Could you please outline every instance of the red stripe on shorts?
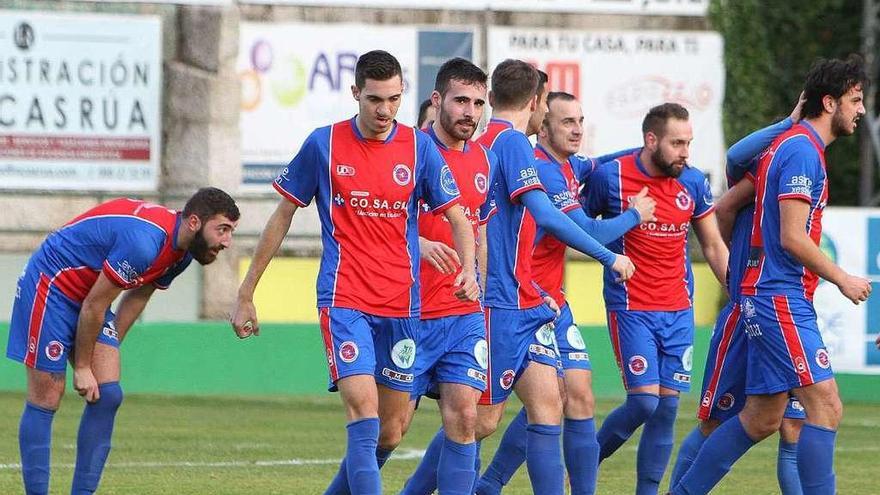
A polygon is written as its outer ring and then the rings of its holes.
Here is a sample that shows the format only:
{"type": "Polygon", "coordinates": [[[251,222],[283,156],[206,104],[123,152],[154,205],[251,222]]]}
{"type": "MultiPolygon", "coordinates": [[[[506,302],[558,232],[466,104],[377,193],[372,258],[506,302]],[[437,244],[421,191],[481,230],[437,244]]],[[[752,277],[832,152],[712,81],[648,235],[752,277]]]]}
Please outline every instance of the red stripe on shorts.
{"type": "Polygon", "coordinates": [[[715,402],[718,385],[733,335],[740,313],[740,306],[736,304],[723,325],[721,340],[715,358],[712,376],[702,401],[698,410],[698,419],[703,420],[709,419],[710,414],[715,402]],[[707,395],[709,399],[707,405],[705,400],[707,395]]]}
{"type": "Polygon", "coordinates": [[[331,381],[335,383],[339,377],[338,369],[336,363],[335,347],[330,329],[330,325],[329,308],[320,308],[320,313],[319,320],[323,341],[325,348],[331,381]]]}
{"type": "Polygon", "coordinates": [[[800,386],[805,386],[813,384],[814,380],[809,365],[797,328],[793,320],[788,300],[786,296],[774,296],[773,300],[776,317],[780,327],[793,368],[798,376],[800,386]]]}
{"type": "Polygon", "coordinates": [[[37,287],[29,323],[29,331],[27,345],[27,350],[24,362],[25,365],[31,368],[35,367],[38,348],[47,302],[49,291],[51,284],[51,279],[44,274],[40,274],[40,278],[37,287]]]}

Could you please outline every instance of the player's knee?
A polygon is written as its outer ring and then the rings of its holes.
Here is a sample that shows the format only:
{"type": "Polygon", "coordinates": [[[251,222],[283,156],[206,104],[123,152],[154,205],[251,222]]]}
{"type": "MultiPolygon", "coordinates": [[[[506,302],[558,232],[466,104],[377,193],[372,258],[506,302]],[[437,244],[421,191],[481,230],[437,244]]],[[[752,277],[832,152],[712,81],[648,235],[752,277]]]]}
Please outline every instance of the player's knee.
{"type": "Polygon", "coordinates": [[[699,427],[701,433],[704,437],[708,437],[721,423],[718,419],[708,419],[700,422],[699,427]]]}
{"type": "Polygon", "coordinates": [[[394,450],[401,442],[405,432],[401,425],[387,426],[383,425],[380,429],[378,441],[378,446],[385,450],[394,450]]]}
{"type": "Polygon", "coordinates": [[[576,391],[568,390],[564,404],[564,412],[566,417],[577,418],[583,418],[592,417],[595,407],[595,400],[591,393],[583,391],[576,391]]]}
{"type": "Polygon", "coordinates": [[[36,387],[29,390],[27,396],[28,402],[45,409],[55,411],[59,409],[64,393],[64,388],[42,388],[36,387]]]}
{"type": "Polygon", "coordinates": [[[774,433],[780,428],[782,421],[782,413],[778,414],[774,411],[767,410],[754,412],[751,413],[745,409],[741,415],[741,421],[746,432],[752,439],[758,441],[768,437],[774,433]]]}
{"type": "Polygon", "coordinates": [[[498,428],[500,417],[499,419],[482,416],[478,416],[475,423],[475,435],[478,440],[481,440],[492,435],[498,428]]]}
{"type": "Polygon", "coordinates": [[[626,406],[631,415],[635,418],[638,418],[642,422],[653,415],[656,410],[659,403],[659,396],[652,394],[639,393],[639,394],[629,394],[626,401],[626,406]]]}
{"type": "Polygon", "coordinates": [[[99,385],[100,399],[94,404],[97,406],[106,409],[111,409],[115,410],[119,408],[123,402],[124,394],[119,382],[109,382],[99,385]]]}

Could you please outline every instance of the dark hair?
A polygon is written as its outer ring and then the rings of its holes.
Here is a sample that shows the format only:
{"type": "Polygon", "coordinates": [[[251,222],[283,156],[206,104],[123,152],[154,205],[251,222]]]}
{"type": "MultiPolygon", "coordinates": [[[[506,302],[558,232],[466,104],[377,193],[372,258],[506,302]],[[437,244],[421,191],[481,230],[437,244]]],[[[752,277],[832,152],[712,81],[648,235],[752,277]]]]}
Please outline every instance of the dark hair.
{"type": "Polygon", "coordinates": [[[540,80],[539,72],[532,66],[520,60],[506,59],[494,69],[491,79],[491,88],[493,95],[493,107],[498,110],[519,109],[525,106],[537,93],[540,80]]]}
{"type": "Polygon", "coordinates": [[[184,219],[194,214],[203,222],[207,221],[212,217],[218,214],[221,214],[230,220],[237,221],[240,217],[240,212],[233,198],[225,192],[217,188],[211,187],[206,187],[198,190],[187,202],[182,212],[184,219]]]}
{"type": "Polygon", "coordinates": [[[444,96],[447,91],[451,81],[455,80],[468,85],[478,84],[484,86],[486,85],[488,77],[484,71],[471,62],[463,58],[456,57],[447,61],[440,67],[435,80],[434,90],[444,96]]]}
{"type": "Polygon", "coordinates": [[[539,77],[539,83],[535,93],[539,95],[544,92],[545,87],[549,80],[549,77],[547,73],[541,70],[537,70],[539,77]]]}
{"type": "Polygon", "coordinates": [[[689,113],[684,107],[676,103],[664,103],[650,109],[643,121],[642,128],[643,135],[651,132],[660,138],[665,134],[666,124],[670,119],[685,120],[689,120],[689,113]]]}
{"type": "Polygon", "coordinates": [[[427,118],[427,114],[428,108],[432,106],[432,101],[429,97],[420,103],[418,116],[417,123],[417,127],[421,128],[424,125],[427,118]]]}
{"type": "Polygon", "coordinates": [[[812,66],[807,75],[804,87],[805,99],[802,113],[804,118],[815,118],[821,116],[824,110],[823,99],[827,94],[837,100],[851,89],[860,84],[864,87],[868,85],[868,78],[864,70],[862,59],[857,55],[851,55],[847,60],[833,59],[818,59],[812,66]]]}
{"type": "Polygon", "coordinates": [[[375,50],[362,54],[358,59],[355,69],[355,83],[357,87],[363,89],[367,79],[379,81],[385,81],[397,76],[402,77],[402,70],[400,64],[396,58],[388,52],[381,50],[375,50]]]}
{"type": "Polygon", "coordinates": [[[551,102],[556,100],[565,101],[576,101],[576,97],[570,93],[559,91],[549,92],[547,99],[548,109],[551,102]]]}

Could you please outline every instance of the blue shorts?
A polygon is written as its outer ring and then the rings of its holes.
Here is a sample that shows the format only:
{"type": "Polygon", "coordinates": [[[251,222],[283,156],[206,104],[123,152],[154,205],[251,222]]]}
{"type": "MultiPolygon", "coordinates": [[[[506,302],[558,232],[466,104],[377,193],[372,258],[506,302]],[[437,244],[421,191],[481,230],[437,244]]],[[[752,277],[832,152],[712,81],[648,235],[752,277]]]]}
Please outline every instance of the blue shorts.
{"type": "Polygon", "coordinates": [[[744,328],[740,316],[740,308],[736,303],[730,302],[719,313],[711,339],[703,378],[701,400],[697,416],[701,420],[715,419],[723,421],[738,414],[743,408],[745,401],[745,387],[748,346],[744,328]]]}
{"type": "Polygon", "coordinates": [[[805,410],[797,398],[790,394],[789,399],[784,416],[785,418],[790,419],[794,419],[805,420],[806,418],[805,410]]]}
{"type": "Polygon", "coordinates": [[[343,378],[356,375],[371,375],[375,377],[376,383],[398,391],[412,392],[414,377],[414,367],[417,355],[419,328],[419,318],[397,317],[383,317],[367,314],[358,310],[338,307],[324,307],[319,309],[319,320],[328,363],[330,378],[328,390],[337,391],[336,382],[343,378]]]}
{"type": "Polygon", "coordinates": [[[518,310],[491,308],[485,308],[489,353],[489,359],[487,387],[480,399],[480,404],[486,405],[502,403],[510,396],[516,381],[528,365],[530,361],[558,368],[558,355],[552,323],[556,315],[547,305],[543,304],[533,308],[518,310]]]}
{"type": "Polygon", "coordinates": [[[482,392],[486,387],[486,375],[488,364],[488,347],[485,339],[486,323],[482,312],[431,319],[421,320],[417,354],[414,369],[413,400],[431,391],[436,393],[436,386],[440,383],[454,383],[470,386],[482,392]]]}
{"type": "Polygon", "coordinates": [[[608,323],[612,344],[623,381],[624,388],[629,389],[636,387],[658,384],[663,387],[683,392],[689,392],[693,359],[694,318],[692,309],[677,311],[608,311],[608,323]]]}
{"type": "Polygon", "coordinates": [[[569,303],[565,303],[560,309],[560,313],[555,322],[555,332],[556,340],[560,357],[561,371],[572,369],[592,370],[589,355],[586,344],[579,329],[575,324],[569,303]]]}
{"type": "Polygon", "coordinates": [[[773,394],[807,386],[833,378],[829,355],[817,325],[817,317],[812,303],[804,298],[788,296],[741,297],[740,304],[748,338],[748,366],[746,376],[746,393],[750,395],[757,394],[773,394]]]}
{"type": "MultiPolygon", "coordinates": [[[[47,372],[62,373],[66,371],[66,360],[74,346],[81,305],[61,292],[54,282],[54,274],[42,273],[32,258],[19,279],[12,310],[6,356],[11,359],[22,362],[28,367],[47,372]]],[[[119,342],[115,326],[113,313],[107,308],[104,325],[97,338],[98,342],[118,348],[119,342]]]]}

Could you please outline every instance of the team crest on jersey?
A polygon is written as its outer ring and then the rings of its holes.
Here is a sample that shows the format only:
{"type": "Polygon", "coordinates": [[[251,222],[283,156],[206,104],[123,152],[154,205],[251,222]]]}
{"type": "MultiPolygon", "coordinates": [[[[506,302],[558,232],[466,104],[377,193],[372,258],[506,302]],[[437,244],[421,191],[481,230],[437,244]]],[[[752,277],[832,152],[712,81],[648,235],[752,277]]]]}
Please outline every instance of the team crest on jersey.
{"type": "Polygon", "coordinates": [[[693,346],[689,346],[682,355],[682,366],[685,371],[690,372],[693,367],[693,346]]]}
{"type": "Polygon", "coordinates": [[[576,325],[571,325],[568,329],[566,335],[569,345],[575,349],[582,350],[586,349],[586,345],[582,337],[581,333],[576,325]]]}
{"type": "Polygon", "coordinates": [[[405,186],[409,184],[411,180],[412,173],[409,167],[405,164],[398,164],[394,166],[392,175],[394,182],[401,186],[405,186]]]}
{"type": "Polygon", "coordinates": [[[441,170],[441,174],[440,179],[442,189],[449,195],[458,195],[459,191],[458,187],[451,170],[448,165],[444,165],[441,170]]]}
{"type": "Polygon", "coordinates": [[[479,193],[484,194],[488,191],[488,180],[485,174],[481,173],[476,173],[474,179],[475,188],[479,193]]]}
{"type": "Polygon", "coordinates": [[[391,356],[395,365],[402,369],[409,369],[414,363],[416,352],[416,346],[413,339],[404,339],[397,342],[392,349],[391,356]]]}
{"type": "Polygon", "coordinates": [[[481,339],[475,344],[473,352],[477,362],[481,368],[486,369],[488,368],[489,360],[489,351],[487,342],[485,339],[481,339]]]}
{"type": "Polygon", "coordinates": [[[339,164],[336,168],[336,172],[338,176],[343,177],[350,177],[355,176],[356,172],[355,168],[352,166],[344,164],[339,164]]]}
{"type": "Polygon", "coordinates": [[[515,371],[508,369],[501,374],[500,380],[500,384],[503,389],[506,390],[510,389],[512,387],[515,377],[515,371]]]}
{"type": "Polygon", "coordinates": [[[541,326],[535,334],[537,339],[542,345],[546,346],[550,346],[554,345],[554,328],[551,322],[541,326]]]}
{"type": "Polygon", "coordinates": [[[817,364],[824,369],[828,369],[830,366],[830,362],[829,355],[826,349],[822,348],[816,351],[815,359],[817,364]]]}
{"type": "Polygon", "coordinates": [[[693,201],[691,197],[688,193],[684,191],[680,191],[676,196],[675,201],[676,206],[681,210],[686,211],[690,209],[693,205],[693,201]]]}
{"type": "Polygon", "coordinates": [[[57,362],[61,359],[64,352],[64,346],[59,341],[54,340],[49,342],[45,349],[45,354],[49,360],[57,362]]]}
{"type": "Polygon", "coordinates": [[[754,318],[756,315],[756,309],[754,304],[752,300],[748,298],[744,298],[741,303],[742,309],[742,313],[745,318],[754,318]]]}
{"type": "Polygon", "coordinates": [[[639,355],[635,355],[630,358],[628,364],[628,368],[631,374],[638,376],[643,375],[647,371],[648,367],[648,363],[645,357],[639,355]]]}
{"type": "Polygon", "coordinates": [[[339,356],[341,360],[345,363],[352,363],[358,358],[359,354],[359,349],[356,343],[351,341],[345,341],[340,345],[339,350],[339,356]]]}
{"type": "Polygon", "coordinates": [[[735,405],[735,400],[734,396],[730,393],[724,393],[718,400],[717,406],[719,410],[725,411],[729,410],[735,405]]]}

